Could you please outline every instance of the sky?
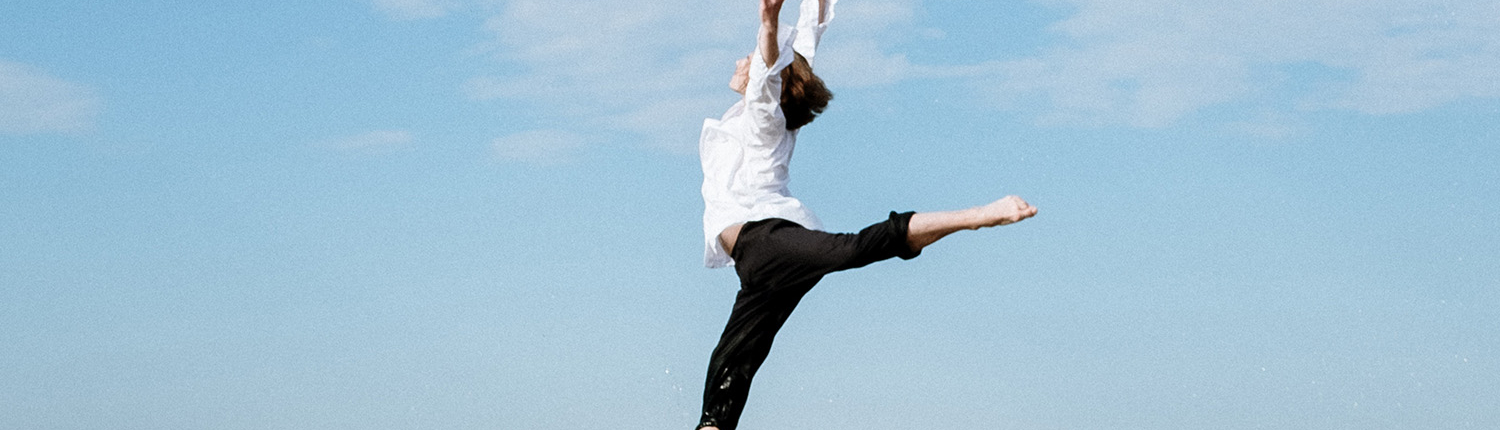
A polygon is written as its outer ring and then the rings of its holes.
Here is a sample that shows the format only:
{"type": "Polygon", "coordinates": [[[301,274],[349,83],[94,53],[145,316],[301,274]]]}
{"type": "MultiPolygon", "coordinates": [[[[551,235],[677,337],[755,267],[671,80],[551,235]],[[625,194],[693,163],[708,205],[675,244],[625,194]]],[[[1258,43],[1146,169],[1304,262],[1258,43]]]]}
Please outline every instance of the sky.
{"type": "MultiPolygon", "coordinates": [[[[754,46],[755,1],[362,0],[263,2],[12,0],[0,3],[0,429],[691,429],[697,420],[706,365],[738,289],[733,271],[703,269],[697,138],[702,119],[719,116],[738,97],[726,87],[735,62],[754,46]]],[[[892,211],[960,209],[1015,193],[1040,208],[1039,216],[1016,225],[950,236],[910,261],[892,261],[829,276],[801,303],[755,382],[741,428],[830,429],[988,428],[1023,430],[1160,429],[1500,429],[1500,98],[1500,3],[1485,0],[999,1],[843,0],[823,41],[817,68],[837,96],[826,113],[801,132],[790,188],[835,231],[856,231],[892,211]]]]}

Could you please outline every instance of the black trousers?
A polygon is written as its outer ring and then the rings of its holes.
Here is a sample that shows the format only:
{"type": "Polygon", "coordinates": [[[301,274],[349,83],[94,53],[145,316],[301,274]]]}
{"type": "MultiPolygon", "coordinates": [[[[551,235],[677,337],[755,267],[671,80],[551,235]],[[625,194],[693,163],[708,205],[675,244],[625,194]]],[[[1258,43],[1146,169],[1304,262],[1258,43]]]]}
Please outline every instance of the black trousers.
{"type": "Polygon", "coordinates": [[[855,234],[834,234],[810,230],[790,221],[773,219],[751,222],[743,226],[731,255],[741,286],[724,332],[711,357],[705,388],[703,410],[698,428],[713,426],[723,430],[736,430],[753,377],[768,355],[775,336],[804,295],[824,276],[833,272],[860,267],[893,257],[912,259],[920,253],[911,250],[906,239],[911,212],[899,213],[892,212],[887,220],[870,226],[855,234]]]}

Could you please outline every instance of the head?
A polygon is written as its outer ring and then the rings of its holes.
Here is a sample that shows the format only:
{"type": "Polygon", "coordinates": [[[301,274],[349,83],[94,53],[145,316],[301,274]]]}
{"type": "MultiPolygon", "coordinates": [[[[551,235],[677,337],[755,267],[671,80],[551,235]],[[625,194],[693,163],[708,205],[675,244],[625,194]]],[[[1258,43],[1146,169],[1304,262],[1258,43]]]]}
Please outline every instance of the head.
{"type": "Polygon", "coordinates": [[[748,82],[748,74],[752,53],[736,61],[735,66],[735,71],[730,80],[729,85],[730,89],[742,95],[745,93],[748,82]]]}
{"type": "MultiPolygon", "coordinates": [[[[813,121],[826,107],[833,96],[819,77],[815,75],[805,57],[794,52],[794,61],[780,73],[783,84],[780,100],[780,105],[787,122],[786,126],[788,130],[796,130],[813,121]]],[[[736,92],[744,94],[748,81],[748,73],[752,58],[748,56],[736,61],[736,69],[729,85],[736,92]]]]}

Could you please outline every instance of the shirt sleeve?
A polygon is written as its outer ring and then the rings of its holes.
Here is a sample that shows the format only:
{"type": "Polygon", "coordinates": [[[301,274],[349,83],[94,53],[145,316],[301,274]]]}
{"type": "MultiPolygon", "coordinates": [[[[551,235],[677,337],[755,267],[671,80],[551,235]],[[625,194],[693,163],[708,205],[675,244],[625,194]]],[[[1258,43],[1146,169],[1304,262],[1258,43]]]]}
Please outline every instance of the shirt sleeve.
{"type": "Polygon", "coordinates": [[[822,34],[826,31],[828,24],[834,17],[834,6],[838,0],[826,0],[820,5],[824,7],[822,11],[822,21],[819,22],[819,15],[820,0],[802,0],[799,9],[799,17],[797,25],[797,36],[793,46],[795,50],[806,58],[810,64],[813,62],[822,34]]]}
{"type": "Polygon", "coordinates": [[[746,144],[754,146],[768,146],[778,144],[786,133],[786,120],[779,103],[783,85],[781,71],[788,67],[794,58],[792,51],[792,44],[798,33],[796,29],[784,27],[778,31],[779,54],[775,64],[768,65],[764,63],[762,52],[758,47],[751,58],[746,89],[744,96],[745,113],[751,124],[753,139],[746,144]]]}

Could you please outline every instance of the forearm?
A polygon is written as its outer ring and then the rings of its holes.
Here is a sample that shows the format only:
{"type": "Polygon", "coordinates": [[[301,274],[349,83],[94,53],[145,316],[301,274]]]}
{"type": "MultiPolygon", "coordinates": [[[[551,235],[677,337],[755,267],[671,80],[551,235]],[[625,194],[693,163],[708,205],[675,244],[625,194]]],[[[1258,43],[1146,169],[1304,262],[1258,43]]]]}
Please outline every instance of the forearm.
{"type": "Polygon", "coordinates": [[[761,23],[758,35],[758,47],[765,65],[769,67],[775,64],[779,58],[779,42],[778,38],[780,9],[782,4],[782,0],[761,0],[760,19],[761,23]]]}

